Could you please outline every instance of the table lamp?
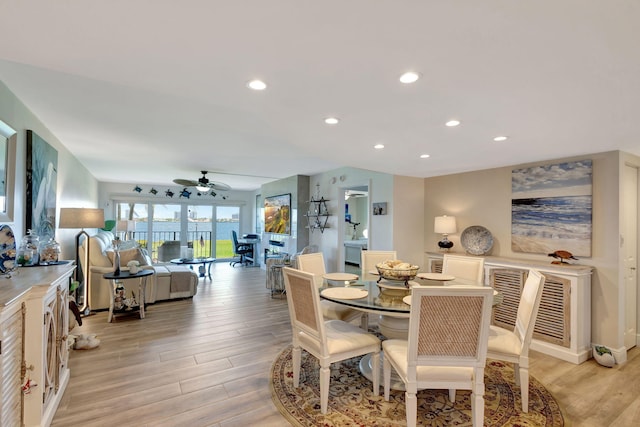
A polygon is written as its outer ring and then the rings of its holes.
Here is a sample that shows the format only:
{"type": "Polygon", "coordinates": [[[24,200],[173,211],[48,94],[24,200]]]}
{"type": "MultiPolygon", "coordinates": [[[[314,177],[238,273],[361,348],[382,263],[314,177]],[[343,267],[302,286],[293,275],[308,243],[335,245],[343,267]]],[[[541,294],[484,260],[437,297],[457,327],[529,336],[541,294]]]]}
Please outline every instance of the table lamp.
{"type": "MultiPolygon", "coordinates": [[[[105,223],[103,209],[81,208],[61,208],[60,213],[59,228],[70,229],[76,229],[80,228],[82,230],[75,236],[75,250],[76,260],[75,280],[81,282],[83,278],[81,266],[84,265],[89,276],[88,266],[90,246],[87,241],[86,249],[87,248],[84,260],[84,264],[81,264],[80,256],[79,252],[80,248],[80,239],[83,234],[88,240],[89,236],[84,230],[84,228],[102,228],[105,223]]],[[[81,305],[79,309],[82,314],[89,310],[89,297],[90,288],[89,277],[84,280],[85,285],[81,305]]]]}
{"type": "Polygon", "coordinates": [[[448,235],[457,232],[456,221],[455,217],[449,216],[444,215],[435,217],[434,228],[434,232],[439,233],[443,235],[443,239],[438,242],[438,246],[442,249],[446,251],[453,247],[454,243],[448,240],[448,235]]]}

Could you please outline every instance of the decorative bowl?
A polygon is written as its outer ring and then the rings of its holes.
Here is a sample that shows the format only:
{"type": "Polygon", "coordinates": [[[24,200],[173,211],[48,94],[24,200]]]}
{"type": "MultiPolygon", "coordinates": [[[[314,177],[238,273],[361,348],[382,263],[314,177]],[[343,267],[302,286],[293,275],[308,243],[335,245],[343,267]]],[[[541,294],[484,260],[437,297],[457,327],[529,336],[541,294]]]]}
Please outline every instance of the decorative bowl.
{"type": "Polygon", "coordinates": [[[406,284],[409,280],[413,280],[416,276],[419,269],[419,266],[412,265],[408,268],[398,268],[386,267],[380,264],[376,264],[376,268],[381,278],[388,280],[395,281],[402,281],[406,284]]]}

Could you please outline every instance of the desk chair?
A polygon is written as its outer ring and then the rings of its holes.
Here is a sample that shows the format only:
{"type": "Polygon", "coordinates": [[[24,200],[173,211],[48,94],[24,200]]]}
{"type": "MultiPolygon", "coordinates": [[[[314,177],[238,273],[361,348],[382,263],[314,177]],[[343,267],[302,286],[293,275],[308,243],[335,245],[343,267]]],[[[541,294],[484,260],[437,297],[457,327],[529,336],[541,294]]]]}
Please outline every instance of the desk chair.
{"type": "Polygon", "coordinates": [[[300,270],[284,267],[283,271],[292,330],[292,358],[294,387],[299,387],[302,348],[318,359],[320,366],[320,397],[321,413],[325,415],[327,411],[330,380],[330,367],[332,363],[371,353],[373,372],[373,395],[379,395],[379,366],[380,340],[375,336],[362,330],[356,326],[340,320],[324,320],[321,312],[319,292],[314,282],[314,275],[300,270]]]}
{"type": "Polygon", "coordinates": [[[246,258],[247,255],[253,253],[253,248],[251,244],[239,244],[236,231],[232,229],[232,239],[234,250],[234,255],[240,257],[239,260],[231,261],[230,264],[235,267],[236,264],[241,264],[246,265],[250,262],[246,258]]]}
{"type": "Polygon", "coordinates": [[[416,427],[417,409],[417,389],[462,389],[471,390],[471,398],[473,426],[480,427],[484,426],[484,370],[487,354],[487,345],[492,305],[493,289],[488,287],[471,287],[421,286],[412,288],[411,307],[408,340],[392,339],[383,341],[384,360],[383,367],[384,399],[389,401],[391,368],[393,367],[405,385],[406,422],[408,427],[416,427]]]}

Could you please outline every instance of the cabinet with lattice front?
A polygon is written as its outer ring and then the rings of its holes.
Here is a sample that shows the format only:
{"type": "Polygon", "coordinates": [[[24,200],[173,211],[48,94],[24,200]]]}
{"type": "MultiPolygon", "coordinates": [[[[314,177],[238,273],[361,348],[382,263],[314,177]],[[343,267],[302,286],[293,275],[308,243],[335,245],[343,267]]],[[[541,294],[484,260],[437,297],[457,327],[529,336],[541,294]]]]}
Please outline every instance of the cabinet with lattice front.
{"type": "MultiPolygon", "coordinates": [[[[591,280],[592,268],[588,266],[570,265],[552,265],[532,261],[507,259],[494,257],[485,257],[485,268],[484,283],[502,293],[503,302],[493,309],[493,324],[508,329],[514,328],[517,311],[523,286],[526,280],[529,269],[536,269],[545,276],[545,283],[531,346],[533,350],[539,351],[573,363],[581,363],[591,357],[590,339],[591,323],[591,280]]],[[[428,271],[441,273],[443,255],[439,253],[428,253],[428,271]]]]}

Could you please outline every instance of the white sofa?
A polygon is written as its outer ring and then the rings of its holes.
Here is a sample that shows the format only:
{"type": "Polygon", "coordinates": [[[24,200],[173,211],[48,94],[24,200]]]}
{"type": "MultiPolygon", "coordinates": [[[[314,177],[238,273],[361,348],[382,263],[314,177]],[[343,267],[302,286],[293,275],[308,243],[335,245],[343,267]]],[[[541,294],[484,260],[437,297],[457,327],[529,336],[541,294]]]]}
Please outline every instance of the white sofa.
{"type": "MultiPolygon", "coordinates": [[[[133,259],[138,260],[142,268],[154,270],[155,274],[148,279],[145,291],[145,303],[153,303],[157,301],[191,297],[197,294],[198,274],[194,271],[185,266],[173,265],[152,265],[150,259],[143,250],[137,247],[136,242],[124,242],[121,246],[121,266],[123,270],[127,270],[126,263],[133,259]]],[[[100,231],[83,242],[82,247],[86,254],[87,241],[90,246],[88,268],[88,273],[86,266],[82,266],[83,274],[88,280],[89,286],[89,307],[93,310],[108,309],[112,292],[112,284],[110,280],[104,279],[103,274],[114,271],[112,242],[115,236],[110,232],[100,231]]],[[[124,280],[127,297],[134,291],[137,298],[137,282],[133,280],[124,280]]]]}

